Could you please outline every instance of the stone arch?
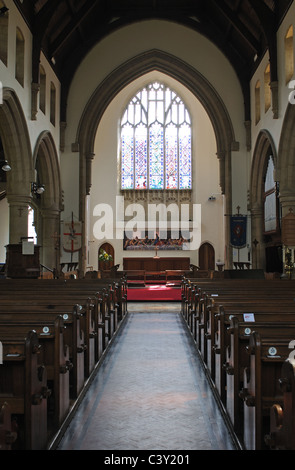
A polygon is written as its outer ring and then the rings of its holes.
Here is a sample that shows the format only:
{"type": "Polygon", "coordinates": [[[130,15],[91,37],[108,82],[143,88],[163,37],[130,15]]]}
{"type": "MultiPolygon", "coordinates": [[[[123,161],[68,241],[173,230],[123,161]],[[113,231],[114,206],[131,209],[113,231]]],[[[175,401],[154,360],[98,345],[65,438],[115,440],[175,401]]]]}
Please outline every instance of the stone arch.
{"type": "Polygon", "coordinates": [[[36,212],[36,225],[38,237],[38,243],[42,246],[40,255],[42,264],[51,269],[59,270],[60,242],[60,213],[62,209],[62,197],[60,171],[58,155],[52,135],[47,131],[41,133],[36,143],[33,158],[34,166],[37,178],[39,183],[45,185],[45,191],[39,199],[33,198],[32,205],[36,212]]]}
{"type": "Polygon", "coordinates": [[[10,219],[9,226],[9,243],[19,243],[21,237],[27,237],[27,231],[28,206],[31,200],[30,192],[34,174],[32,162],[32,154],[29,135],[26,121],[21,104],[15,92],[8,88],[3,88],[3,103],[0,107],[0,134],[6,158],[12,169],[7,175],[7,198],[9,206],[10,219]]]}
{"type": "Polygon", "coordinates": [[[264,215],[263,198],[264,186],[263,182],[265,174],[268,157],[272,154],[275,170],[277,167],[278,161],[277,152],[274,141],[270,133],[266,130],[262,130],[258,135],[254,151],[251,169],[250,192],[249,209],[251,213],[251,230],[252,244],[251,248],[252,252],[252,269],[265,269],[265,244],[263,232],[264,232],[264,215]]]}
{"type": "MultiPolygon", "coordinates": [[[[157,50],[151,50],[129,60],[115,70],[98,86],[86,105],[78,127],[76,143],[80,153],[80,220],[85,220],[85,198],[90,193],[91,183],[91,167],[94,154],[94,142],[99,123],[107,107],[114,98],[125,86],[146,73],[157,70],[173,78],[181,83],[193,93],[201,103],[209,116],[215,133],[217,148],[217,155],[220,165],[220,188],[226,199],[226,213],[231,213],[232,198],[231,175],[231,151],[236,145],[233,127],[227,110],[219,95],[206,78],[189,65],[173,55],[157,50]]],[[[226,240],[228,240],[229,227],[227,227],[226,240]]],[[[85,265],[85,260],[80,262],[81,267],[85,265]]]]}

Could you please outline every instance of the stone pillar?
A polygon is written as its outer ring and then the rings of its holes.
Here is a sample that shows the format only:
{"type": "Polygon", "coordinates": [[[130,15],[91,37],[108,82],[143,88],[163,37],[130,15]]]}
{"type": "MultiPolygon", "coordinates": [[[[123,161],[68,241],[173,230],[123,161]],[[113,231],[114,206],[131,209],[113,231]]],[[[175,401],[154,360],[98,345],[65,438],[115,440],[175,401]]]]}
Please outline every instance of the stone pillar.
{"type": "Polygon", "coordinates": [[[19,196],[8,196],[9,210],[9,244],[16,244],[20,242],[22,237],[28,237],[28,216],[29,200],[27,197],[19,196]]]}
{"type": "Polygon", "coordinates": [[[262,208],[251,209],[251,230],[252,236],[251,240],[252,258],[252,269],[265,269],[265,262],[266,264],[265,255],[265,246],[263,234],[263,212],[262,208]]]}
{"type": "Polygon", "coordinates": [[[60,269],[60,213],[58,210],[46,209],[41,210],[42,224],[42,235],[41,258],[40,262],[45,266],[53,270],[57,270],[58,273],[60,269]]]}

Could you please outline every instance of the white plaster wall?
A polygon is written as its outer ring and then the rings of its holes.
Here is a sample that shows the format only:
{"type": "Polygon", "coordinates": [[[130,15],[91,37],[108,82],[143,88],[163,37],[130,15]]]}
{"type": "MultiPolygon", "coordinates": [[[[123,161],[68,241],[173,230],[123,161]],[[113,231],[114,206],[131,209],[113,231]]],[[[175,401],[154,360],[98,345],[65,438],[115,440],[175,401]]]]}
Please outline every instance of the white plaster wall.
{"type": "Polygon", "coordinates": [[[47,80],[47,96],[46,109],[47,111],[45,115],[39,110],[37,116],[37,120],[31,121],[31,94],[32,72],[32,35],[25,21],[12,0],[4,0],[9,10],[8,37],[8,55],[7,66],[0,61],[0,80],[3,86],[14,90],[20,102],[27,125],[30,138],[32,153],[33,153],[37,139],[42,131],[46,130],[52,133],[57,149],[59,148],[59,121],[60,84],[51,66],[42,53],[40,62],[43,66],[46,72],[47,80]],[[15,47],[16,43],[15,38],[17,26],[22,31],[25,41],[25,60],[24,83],[24,87],[21,86],[15,78],[15,47]],[[50,122],[50,117],[49,113],[50,107],[50,81],[54,82],[56,89],[56,124],[54,127],[50,122]]]}
{"type": "MultiPolygon", "coordinates": [[[[278,95],[278,104],[279,108],[278,119],[274,119],[272,109],[269,109],[265,114],[264,109],[264,97],[263,93],[264,81],[264,72],[269,60],[269,56],[268,51],[266,54],[252,78],[250,86],[251,88],[251,103],[252,115],[251,119],[252,123],[252,155],[255,148],[255,144],[260,131],[265,129],[269,131],[274,141],[277,151],[279,147],[280,137],[285,114],[287,107],[289,104],[289,97],[291,90],[285,79],[285,58],[284,41],[287,31],[292,23],[295,31],[295,6],[294,1],[283,21],[277,34],[278,62],[278,80],[279,84],[278,95]],[[259,79],[261,83],[261,120],[255,125],[255,86],[259,79]]],[[[295,39],[294,41],[294,52],[295,50],[295,39]]],[[[295,73],[293,76],[293,81],[295,78],[295,73]]]]}

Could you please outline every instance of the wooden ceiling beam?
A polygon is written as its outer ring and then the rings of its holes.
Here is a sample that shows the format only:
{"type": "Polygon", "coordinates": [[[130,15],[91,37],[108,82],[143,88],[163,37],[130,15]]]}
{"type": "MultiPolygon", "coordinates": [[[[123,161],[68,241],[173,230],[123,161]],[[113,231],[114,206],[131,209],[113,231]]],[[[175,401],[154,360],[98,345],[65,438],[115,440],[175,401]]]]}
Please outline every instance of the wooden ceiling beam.
{"type": "Polygon", "coordinates": [[[68,40],[74,32],[76,30],[77,30],[83,21],[92,11],[97,5],[97,0],[88,0],[83,7],[80,8],[77,12],[73,14],[71,12],[72,19],[64,29],[62,33],[50,44],[50,54],[53,58],[68,40]]]}
{"type": "Polygon", "coordinates": [[[258,40],[253,36],[249,30],[245,25],[231,9],[227,6],[224,0],[211,0],[225,18],[229,21],[232,26],[242,37],[246,41],[248,45],[253,51],[255,53],[259,54],[261,50],[261,46],[258,40]]]}

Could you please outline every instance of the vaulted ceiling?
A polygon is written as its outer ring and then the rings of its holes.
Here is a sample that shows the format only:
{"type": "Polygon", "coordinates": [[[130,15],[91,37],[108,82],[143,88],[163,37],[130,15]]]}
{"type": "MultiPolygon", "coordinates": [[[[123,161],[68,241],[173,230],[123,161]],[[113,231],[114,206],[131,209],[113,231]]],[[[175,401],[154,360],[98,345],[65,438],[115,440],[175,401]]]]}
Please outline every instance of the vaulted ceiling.
{"type": "MultiPolygon", "coordinates": [[[[248,93],[249,81],[256,67],[266,50],[270,51],[271,81],[277,81],[277,63],[276,32],[285,14],[294,0],[98,0],[33,0],[21,3],[15,0],[33,33],[33,81],[38,82],[40,52],[43,51],[52,64],[62,84],[62,103],[66,103],[66,98],[71,79],[80,62],[94,45],[104,37],[120,27],[146,19],[164,19],[184,25],[202,34],[216,44],[235,68],[246,98],[248,93]]],[[[66,109],[61,109],[62,115],[66,109]]]]}

